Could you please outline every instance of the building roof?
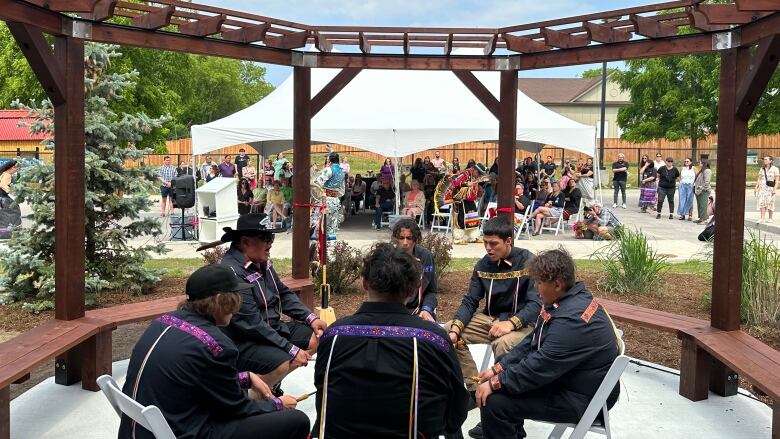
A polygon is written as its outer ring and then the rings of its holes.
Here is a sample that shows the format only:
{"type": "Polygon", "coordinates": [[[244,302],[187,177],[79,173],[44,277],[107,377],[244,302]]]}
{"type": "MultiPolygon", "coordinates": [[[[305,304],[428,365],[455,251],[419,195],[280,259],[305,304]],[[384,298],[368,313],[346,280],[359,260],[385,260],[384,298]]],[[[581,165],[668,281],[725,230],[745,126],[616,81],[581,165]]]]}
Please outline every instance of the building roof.
{"type": "Polygon", "coordinates": [[[535,101],[541,104],[559,104],[572,103],[580,96],[601,82],[601,77],[591,78],[524,78],[520,77],[518,81],[518,87],[520,91],[535,101]]]}
{"type": "Polygon", "coordinates": [[[29,131],[29,127],[23,126],[19,126],[19,123],[31,123],[35,119],[29,118],[27,110],[0,110],[0,141],[23,141],[44,140],[47,136],[43,133],[31,135],[29,131]]]}

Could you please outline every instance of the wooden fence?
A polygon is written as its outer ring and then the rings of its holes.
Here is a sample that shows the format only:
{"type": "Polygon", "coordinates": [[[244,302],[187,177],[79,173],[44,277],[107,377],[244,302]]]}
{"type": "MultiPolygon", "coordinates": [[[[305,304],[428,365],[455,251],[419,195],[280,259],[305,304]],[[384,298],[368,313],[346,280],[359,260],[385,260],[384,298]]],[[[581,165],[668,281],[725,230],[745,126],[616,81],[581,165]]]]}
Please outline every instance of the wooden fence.
{"type": "MultiPolygon", "coordinates": [[[[664,140],[657,140],[641,143],[633,143],[618,138],[605,139],[605,162],[614,161],[618,153],[625,153],[626,160],[637,164],[642,154],[647,154],[652,160],[656,152],[660,152],[664,157],[671,156],[679,160],[691,154],[690,140],[672,142],[664,140]]],[[[437,150],[445,161],[450,162],[456,156],[463,165],[470,159],[487,164],[492,164],[496,157],[498,149],[497,144],[488,142],[468,142],[455,145],[448,145],[414,154],[403,158],[403,163],[412,163],[416,158],[433,157],[437,150]]],[[[761,135],[748,138],[748,150],[756,152],[759,156],[768,155],[775,157],[780,156],[780,135],[761,135]]],[[[338,152],[362,157],[382,162],[385,156],[343,145],[312,145],[311,153],[325,153],[329,146],[338,152]]],[[[549,155],[558,163],[565,157],[577,161],[585,159],[587,155],[548,145],[540,152],[543,158],[549,155]]],[[[190,156],[192,150],[191,139],[182,139],[167,142],[168,153],[180,157],[190,156]]],[[[716,159],[717,135],[698,141],[698,154],[707,156],[712,159],[716,159]]],[[[209,155],[219,162],[224,154],[236,155],[242,147],[249,154],[255,155],[256,151],[250,145],[237,145],[213,151],[209,155]]],[[[527,151],[517,150],[515,160],[534,155],[527,151]]]]}

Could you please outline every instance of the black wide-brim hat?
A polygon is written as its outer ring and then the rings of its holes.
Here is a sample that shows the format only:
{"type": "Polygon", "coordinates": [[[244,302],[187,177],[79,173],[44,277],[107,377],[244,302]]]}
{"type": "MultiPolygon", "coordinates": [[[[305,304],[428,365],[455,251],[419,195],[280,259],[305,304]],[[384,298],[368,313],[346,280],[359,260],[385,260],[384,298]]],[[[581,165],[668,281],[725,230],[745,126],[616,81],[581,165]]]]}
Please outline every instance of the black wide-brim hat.
{"type": "Polygon", "coordinates": [[[223,228],[224,233],[220,240],[225,243],[237,240],[243,236],[260,236],[278,233],[285,232],[286,228],[267,228],[264,221],[268,215],[261,213],[250,213],[239,217],[236,228],[227,227],[223,228]]]}

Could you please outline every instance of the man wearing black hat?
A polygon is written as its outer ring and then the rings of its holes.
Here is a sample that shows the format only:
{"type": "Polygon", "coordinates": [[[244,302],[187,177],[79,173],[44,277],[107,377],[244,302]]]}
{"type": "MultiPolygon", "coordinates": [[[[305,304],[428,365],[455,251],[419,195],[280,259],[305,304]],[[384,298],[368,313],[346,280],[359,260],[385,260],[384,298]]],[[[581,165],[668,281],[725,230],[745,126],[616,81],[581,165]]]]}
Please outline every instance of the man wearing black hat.
{"type": "Polygon", "coordinates": [[[294,292],[284,285],[270,263],[270,251],[276,234],[284,229],[267,229],[263,223],[265,214],[249,214],[239,217],[236,230],[227,227],[221,241],[232,243],[220,264],[231,269],[242,279],[251,284],[251,288],[241,292],[242,303],[239,312],[234,316],[226,330],[237,345],[240,353],[238,363],[239,369],[257,372],[268,385],[276,385],[290,372],[299,366],[306,366],[318,345],[318,338],[326,328],[326,324],[302,303],[294,292]],[[280,321],[283,313],[294,320],[288,322],[280,321]]]}
{"type": "MultiPolygon", "coordinates": [[[[294,409],[297,403],[294,397],[275,398],[260,377],[250,372],[238,372],[236,365],[238,351],[235,345],[218,327],[226,325],[240,306],[239,292],[252,288],[243,282],[228,268],[210,264],[197,270],[187,279],[186,290],[187,298],[176,311],[164,315],[153,321],[134,347],[130,360],[123,392],[142,405],[154,405],[160,409],[176,437],[205,438],[238,438],[257,437],[287,439],[302,439],[308,435],[309,421],[305,414],[294,409]]],[[[154,438],[151,433],[123,414],[120,424],[118,438],[154,438]]]]}

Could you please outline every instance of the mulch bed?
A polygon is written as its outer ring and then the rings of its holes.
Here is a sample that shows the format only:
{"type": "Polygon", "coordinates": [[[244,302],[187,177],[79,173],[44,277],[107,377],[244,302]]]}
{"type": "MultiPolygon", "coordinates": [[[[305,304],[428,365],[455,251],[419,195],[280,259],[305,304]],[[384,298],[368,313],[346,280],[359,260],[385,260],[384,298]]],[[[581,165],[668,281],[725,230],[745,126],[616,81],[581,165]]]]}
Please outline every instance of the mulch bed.
{"type": "MultiPolygon", "coordinates": [[[[586,283],[596,296],[639,306],[709,320],[709,303],[704,299],[710,288],[710,280],[701,275],[668,274],[662,285],[648,285],[643,294],[619,295],[607,294],[599,288],[599,280],[603,273],[596,272],[578,272],[578,278],[586,283]]],[[[672,334],[618,322],[625,335],[627,355],[679,370],[680,350],[680,341],[672,334]]],[[[447,321],[453,316],[469,283],[471,272],[449,272],[440,279],[440,290],[438,316],[439,321],[447,321]]],[[[103,307],[182,295],[185,278],[166,278],[149,294],[140,296],[114,292],[102,295],[95,306],[103,307]]],[[[43,321],[53,318],[53,312],[31,314],[17,305],[0,306],[0,331],[22,332],[31,329],[43,321]]],[[[113,359],[118,360],[129,358],[133,346],[147,326],[145,322],[121,327],[113,333],[113,359]]],[[[331,304],[338,316],[350,315],[356,311],[365,299],[364,293],[355,292],[347,294],[333,294],[331,304]]],[[[52,375],[52,365],[47,363],[31,374],[31,379],[21,384],[12,386],[11,393],[14,398],[39,382],[52,375]]],[[[776,349],[780,349],[780,328],[773,327],[746,328],[748,333],[776,349]]],[[[740,385],[757,393],[751,385],[743,380],[740,385]]],[[[767,404],[772,402],[767,398],[762,398],[767,404]]]]}

